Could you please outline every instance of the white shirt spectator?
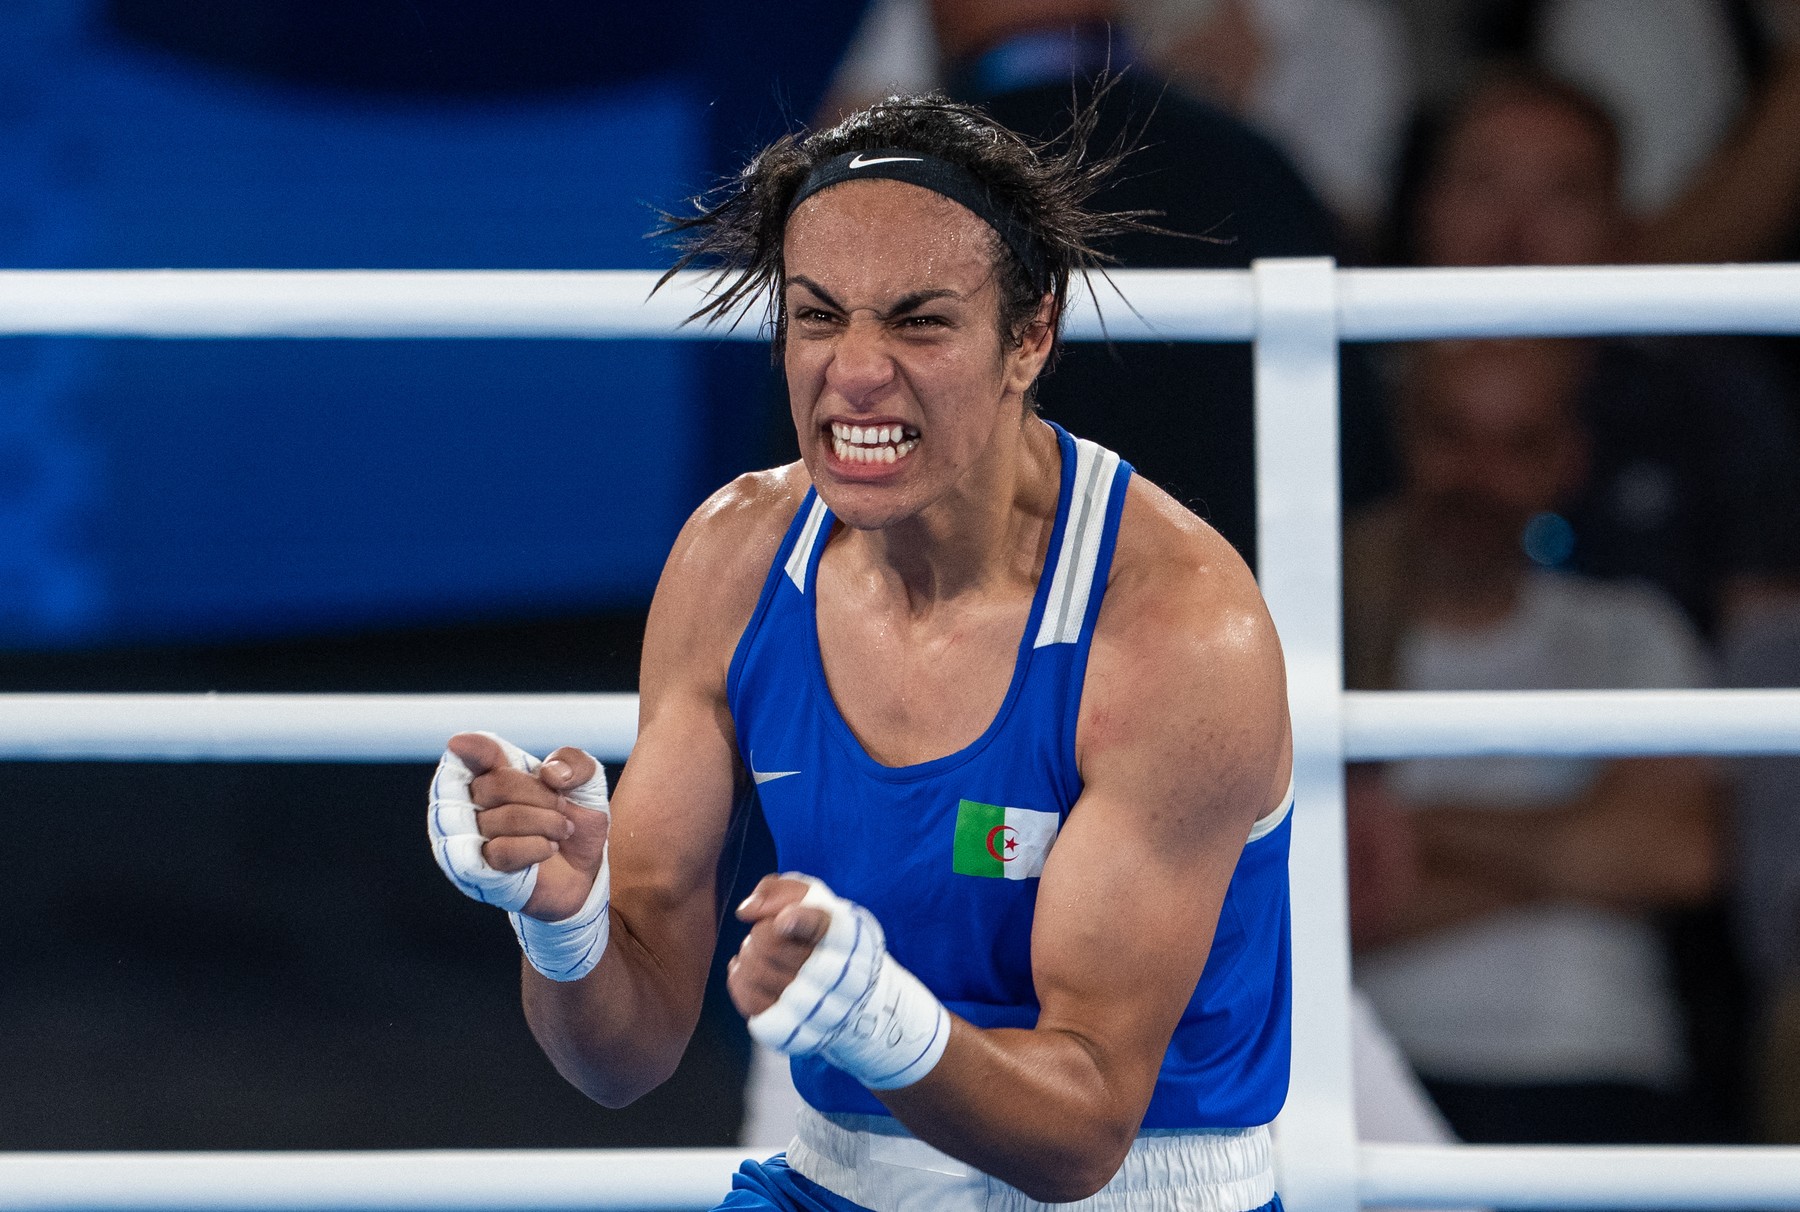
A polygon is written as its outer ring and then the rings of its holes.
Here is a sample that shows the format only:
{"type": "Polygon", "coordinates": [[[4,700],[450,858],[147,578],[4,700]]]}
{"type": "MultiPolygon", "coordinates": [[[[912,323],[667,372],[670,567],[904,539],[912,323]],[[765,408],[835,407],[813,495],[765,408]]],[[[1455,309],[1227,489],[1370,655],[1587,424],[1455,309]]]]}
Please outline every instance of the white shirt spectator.
{"type": "MultiPolygon", "coordinates": [[[[1551,903],[1505,911],[1358,957],[1357,979],[1414,1064],[1430,1078],[1497,1083],[1620,1082],[1665,1087],[1678,1082],[1685,1066],[1680,1017],[1659,939],[1643,917],[1587,905],[1551,903]]],[[[1404,638],[1397,657],[1397,688],[1411,690],[1685,688],[1706,683],[1706,663],[1697,641],[1673,604],[1650,588],[1535,571],[1527,575],[1514,613],[1499,625],[1475,633],[1421,625],[1404,638]]],[[[1601,771],[1601,759],[1486,757],[1407,761],[1387,768],[1388,787],[1403,804],[1529,813],[1581,795],[1601,771]]]]}

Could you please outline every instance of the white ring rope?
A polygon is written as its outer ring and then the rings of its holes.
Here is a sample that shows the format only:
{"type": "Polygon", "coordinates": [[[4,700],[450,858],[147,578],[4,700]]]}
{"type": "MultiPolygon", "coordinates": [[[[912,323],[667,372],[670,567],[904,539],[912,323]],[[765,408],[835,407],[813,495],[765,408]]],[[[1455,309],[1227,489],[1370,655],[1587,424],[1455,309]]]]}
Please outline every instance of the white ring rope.
{"type": "MultiPolygon", "coordinates": [[[[228,1212],[257,1209],[327,1212],[345,1209],[442,1209],[446,1212],[515,1209],[701,1209],[716,1203],[745,1152],[737,1149],[663,1149],[655,1150],[507,1150],[238,1153],[0,1153],[0,1204],[13,1212],[228,1212]]],[[[1800,1209],[1800,1147],[1639,1147],[1365,1145],[1358,1147],[1358,1196],[1364,1203],[1403,1207],[1440,1207],[1448,1203],[1504,1208],[1584,1207],[1622,1209],[1651,1207],[1800,1209]]]]}
{"type": "MultiPolygon", "coordinates": [[[[461,730],[499,732],[532,753],[575,744],[608,762],[624,762],[635,738],[638,700],[635,694],[94,694],[0,693],[0,760],[265,761],[435,762],[447,737],[461,730]]],[[[1352,692],[1345,695],[1344,736],[1346,758],[1357,760],[1508,754],[1608,755],[1800,753],[1800,690],[1713,690],[1705,691],[1352,692]]]]}
{"type": "Polygon", "coordinates": [[[462,731],[494,731],[529,752],[545,753],[567,744],[582,747],[604,760],[623,761],[636,737],[638,698],[635,694],[96,694],[0,693],[0,759],[437,762],[448,737],[462,731]]]}
{"type": "Polygon", "coordinates": [[[1800,1209],[1800,1146],[1653,1147],[1649,1146],[1504,1146],[1364,1145],[1358,1148],[1358,1194],[1364,1204],[1442,1209],[1445,1205],[1502,1208],[1569,1208],[1800,1209]]]}
{"type": "Polygon", "coordinates": [[[1800,753],[1800,690],[1641,690],[1633,691],[1351,692],[1345,694],[1344,734],[1347,758],[1355,760],[1491,755],[1622,756],[1676,754],[1757,754],[1800,753]]]}
{"type": "MultiPolygon", "coordinates": [[[[183,337],[543,337],[761,340],[759,315],[728,330],[681,323],[702,301],[703,274],[686,274],[652,297],[655,271],[0,270],[0,334],[183,337]]],[[[1800,265],[1715,267],[1351,269],[1335,273],[1339,337],[1361,341],[1451,337],[1663,333],[1800,333],[1800,265]]],[[[1095,282],[1107,336],[1119,341],[1174,340],[1243,341],[1254,337],[1256,301],[1252,272],[1237,270],[1118,270],[1095,282]]],[[[1094,340],[1104,333],[1086,290],[1075,290],[1068,325],[1071,340],[1094,340]]]]}
{"type": "Polygon", "coordinates": [[[163,1212],[222,1212],[256,1209],[375,1209],[468,1212],[479,1209],[690,1209],[711,1207],[730,1187],[730,1176],[748,1153],[738,1149],[642,1149],[634,1150],[517,1150],[183,1153],[0,1153],[0,1206],[11,1212],[65,1212],[139,1209],[163,1212]]]}

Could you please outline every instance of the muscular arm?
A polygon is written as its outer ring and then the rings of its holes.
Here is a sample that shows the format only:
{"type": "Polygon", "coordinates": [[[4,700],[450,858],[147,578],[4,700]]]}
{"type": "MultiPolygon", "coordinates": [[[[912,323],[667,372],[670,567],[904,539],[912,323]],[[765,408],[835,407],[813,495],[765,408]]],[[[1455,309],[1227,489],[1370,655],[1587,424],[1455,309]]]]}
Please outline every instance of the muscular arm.
{"type": "MultiPolygon", "coordinates": [[[[1285,685],[1278,646],[1253,584],[1233,554],[1187,535],[1182,564],[1119,570],[1109,590],[1085,685],[1078,754],[1085,786],[1045,865],[1036,903],[1031,960],[1042,1012],[1034,1030],[981,1030],[957,1019],[943,1060],[923,1081],[881,1097],[915,1135],[1044,1201],[1066,1201],[1091,1195],[1115,1173],[1142,1122],[1170,1036],[1198,981],[1232,872],[1255,819],[1278,804],[1290,771],[1285,685]]],[[[1132,518],[1130,501],[1124,533],[1155,533],[1148,518],[1132,518]]]]}
{"type": "Polygon", "coordinates": [[[1693,903],[1709,895],[1716,885],[1720,858],[1718,795],[1709,765],[1691,758],[1641,758],[1610,762],[1588,792],[1566,803],[1534,812],[1507,812],[1445,807],[1420,810],[1410,816],[1418,853],[1416,886],[1385,921],[1359,931],[1359,943],[1379,944],[1413,937],[1519,905],[1544,902],[1576,902],[1629,911],[1693,903]]]}
{"type": "Polygon", "coordinates": [[[719,493],[690,520],[671,553],[650,611],[642,663],[639,734],[614,796],[608,845],[612,884],[610,941],[596,969],[578,982],[556,983],[524,965],[523,1002],[530,1028],[560,1073],[599,1103],[621,1107],[664,1081],[677,1064],[698,1019],[718,923],[714,876],[727,830],[737,771],[734,736],[725,699],[725,679],[733,648],[752,610],[790,509],[780,512],[787,489],[775,475],[747,478],[719,493]]]}

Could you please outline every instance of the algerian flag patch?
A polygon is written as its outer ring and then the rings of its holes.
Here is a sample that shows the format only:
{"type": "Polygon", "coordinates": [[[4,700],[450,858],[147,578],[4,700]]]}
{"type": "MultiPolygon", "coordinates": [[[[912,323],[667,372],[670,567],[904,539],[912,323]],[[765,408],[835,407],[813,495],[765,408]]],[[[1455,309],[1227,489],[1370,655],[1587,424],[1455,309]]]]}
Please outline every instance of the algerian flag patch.
{"type": "Polygon", "coordinates": [[[959,802],[953,850],[953,871],[959,874],[1017,880],[1039,877],[1059,827],[1059,814],[995,805],[964,799],[959,802]]]}

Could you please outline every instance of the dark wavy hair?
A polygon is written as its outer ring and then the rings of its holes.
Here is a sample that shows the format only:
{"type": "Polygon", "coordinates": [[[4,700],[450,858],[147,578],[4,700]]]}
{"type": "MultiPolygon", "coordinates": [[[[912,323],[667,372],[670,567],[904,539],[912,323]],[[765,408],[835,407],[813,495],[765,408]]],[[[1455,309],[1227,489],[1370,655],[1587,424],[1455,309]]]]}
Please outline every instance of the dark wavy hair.
{"type": "MultiPolygon", "coordinates": [[[[1097,247],[1106,238],[1131,231],[1162,232],[1149,222],[1153,211],[1095,212],[1085,206],[1132,151],[1126,140],[1095,154],[1089,147],[1101,101],[1119,77],[1099,81],[1085,99],[1073,104],[1068,129],[1050,141],[1039,143],[1005,128],[978,107],[935,94],[891,97],[854,113],[827,130],[786,134],[754,156],[736,178],[692,200],[692,214],[664,214],[661,234],[673,238],[680,255],[658,286],[686,268],[713,270],[707,301],[689,321],[736,323],[762,299],[777,358],[785,342],[783,245],[791,201],[816,165],[844,153],[887,148],[916,151],[948,161],[972,173],[1027,232],[1043,256],[1058,343],[1072,276],[1078,271],[1100,271],[1114,260],[1097,247]]],[[[1016,347],[1043,300],[1021,260],[996,233],[989,232],[1000,293],[999,320],[1002,339],[1016,347]]]]}

